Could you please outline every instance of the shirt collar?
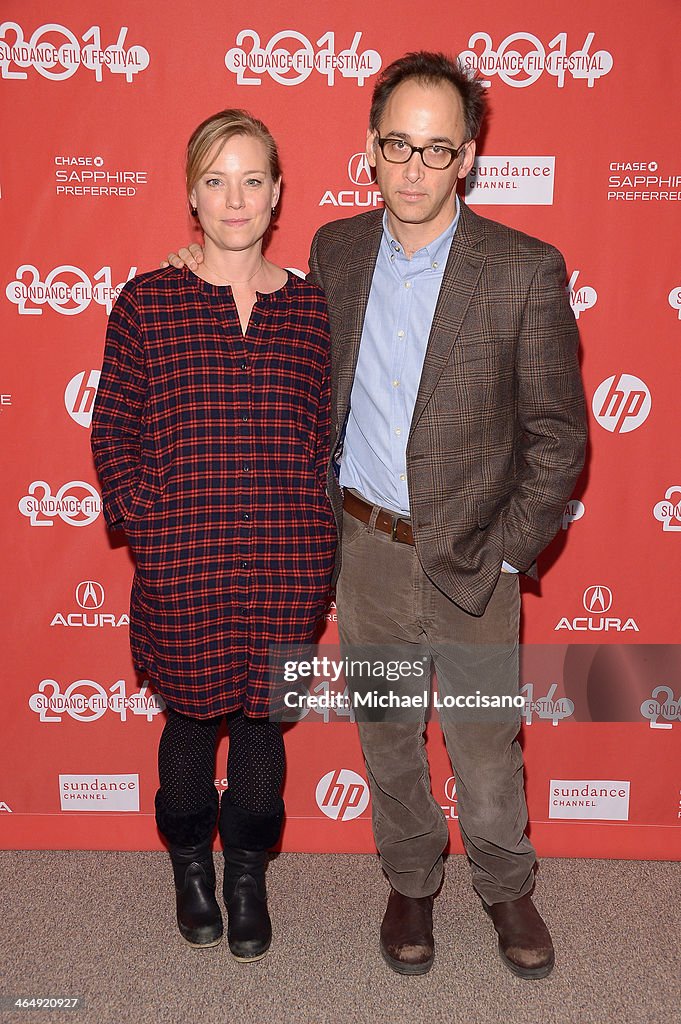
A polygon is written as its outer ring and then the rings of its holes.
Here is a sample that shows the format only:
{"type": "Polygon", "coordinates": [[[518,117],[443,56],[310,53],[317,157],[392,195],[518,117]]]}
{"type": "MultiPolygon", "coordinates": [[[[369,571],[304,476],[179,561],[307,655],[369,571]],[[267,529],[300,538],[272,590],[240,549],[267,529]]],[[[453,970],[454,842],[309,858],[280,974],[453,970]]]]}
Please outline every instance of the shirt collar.
{"type": "MultiPolygon", "coordinates": [[[[430,264],[442,266],[448,254],[449,248],[457,229],[460,217],[460,202],[457,194],[456,198],[456,211],[453,220],[438,237],[415,253],[412,259],[418,255],[425,256],[430,264]]],[[[399,254],[402,258],[407,259],[403,252],[402,245],[394,238],[388,229],[387,210],[383,213],[383,239],[389,254],[399,254]]]]}

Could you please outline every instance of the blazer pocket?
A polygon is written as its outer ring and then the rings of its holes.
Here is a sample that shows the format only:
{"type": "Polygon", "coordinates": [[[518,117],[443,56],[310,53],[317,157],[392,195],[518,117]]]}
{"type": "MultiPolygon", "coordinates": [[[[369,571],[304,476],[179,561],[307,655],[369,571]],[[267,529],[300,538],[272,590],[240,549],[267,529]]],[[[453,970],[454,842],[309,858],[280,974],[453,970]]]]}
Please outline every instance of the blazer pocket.
{"type": "Polygon", "coordinates": [[[499,511],[503,504],[504,499],[494,498],[483,502],[479,502],[477,506],[477,525],[480,530],[484,530],[497,518],[499,511]]]}

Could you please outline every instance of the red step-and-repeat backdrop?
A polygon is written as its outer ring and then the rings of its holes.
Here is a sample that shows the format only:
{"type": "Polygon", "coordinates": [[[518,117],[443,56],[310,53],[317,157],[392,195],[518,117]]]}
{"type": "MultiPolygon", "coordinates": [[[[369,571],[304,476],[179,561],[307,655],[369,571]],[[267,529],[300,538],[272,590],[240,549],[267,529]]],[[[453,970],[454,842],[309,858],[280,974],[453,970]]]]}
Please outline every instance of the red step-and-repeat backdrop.
{"type": "MultiPolygon", "coordinates": [[[[323,222],[382,205],[363,152],[371,90],[379,69],[409,49],[445,49],[481,75],[489,89],[491,118],[462,197],[477,211],[552,242],[566,254],[569,296],[580,328],[582,365],[590,416],[589,460],[554,543],[542,558],[542,585],[525,587],[523,630],[524,743],[532,838],[543,855],[671,858],[680,855],[681,677],[677,652],[681,534],[681,267],[680,248],[681,147],[679,129],[681,8],[675,0],[617,0],[474,5],[338,2],[231,5],[19,0],[2,3],[0,36],[3,142],[0,163],[2,352],[0,366],[2,598],[2,773],[0,777],[0,845],[7,847],[160,848],[152,814],[163,703],[133,670],[128,647],[128,603],[133,563],[123,536],[107,535],[89,445],[89,426],[99,375],[107,316],[123,283],[187,241],[198,240],[183,195],[183,150],[193,128],[208,115],[229,106],[245,107],[264,119],[280,142],[285,181],[281,211],[268,253],[274,261],[304,274],[312,232],[323,222]]],[[[371,851],[369,795],[355,725],[311,710],[288,730],[284,850],[371,851]]],[[[433,789],[452,824],[452,850],[461,850],[456,823],[456,787],[439,729],[428,727],[433,789]]],[[[330,607],[324,641],[336,641],[335,608],[330,607]]],[[[218,755],[218,786],[224,787],[225,739],[218,755]]]]}

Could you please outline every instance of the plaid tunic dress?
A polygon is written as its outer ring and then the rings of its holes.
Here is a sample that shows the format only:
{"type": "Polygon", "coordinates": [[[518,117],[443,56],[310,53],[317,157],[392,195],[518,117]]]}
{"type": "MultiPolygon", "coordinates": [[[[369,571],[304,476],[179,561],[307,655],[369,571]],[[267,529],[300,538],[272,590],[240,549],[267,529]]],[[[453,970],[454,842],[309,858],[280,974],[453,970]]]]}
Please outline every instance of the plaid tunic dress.
{"type": "Polygon", "coordinates": [[[131,594],[130,638],[134,661],[172,708],[200,719],[239,709],[252,716],[266,716],[270,710],[269,645],[309,643],[325,607],[334,560],[336,529],[325,487],[329,439],[329,330],[323,292],[293,275],[276,293],[259,294],[244,337],[230,288],[207,284],[186,269],[154,271],[135,278],[124,287],[109,320],[104,361],[93,419],[92,446],[103,492],[104,514],[109,527],[123,526],[137,562],[131,594]]]}

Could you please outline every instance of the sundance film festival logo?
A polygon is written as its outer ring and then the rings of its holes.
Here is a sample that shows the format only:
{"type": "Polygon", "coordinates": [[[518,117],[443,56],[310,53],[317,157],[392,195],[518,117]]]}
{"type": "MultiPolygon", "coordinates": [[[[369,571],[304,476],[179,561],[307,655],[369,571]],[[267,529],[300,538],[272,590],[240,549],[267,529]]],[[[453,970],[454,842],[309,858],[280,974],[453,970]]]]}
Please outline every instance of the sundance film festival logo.
{"type": "Polygon", "coordinates": [[[336,207],[376,207],[384,203],[380,192],[375,186],[375,176],[374,171],[365,152],[359,152],[352,155],[348,161],[347,174],[349,181],[356,187],[352,189],[345,189],[335,192],[331,190],[326,191],[319,202],[318,206],[330,205],[336,207]]]}
{"type": "Polygon", "coordinates": [[[572,523],[581,519],[585,513],[585,506],[579,499],[572,499],[567,502],[562,518],[561,528],[566,531],[572,523]]]}
{"type": "Polygon", "coordinates": [[[48,724],[62,723],[64,715],[81,723],[96,722],[109,712],[117,716],[121,722],[127,721],[129,715],[145,718],[150,723],[166,706],[161,696],[155,693],[149,694],[146,681],[139,690],[128,695],[125,679],[119,679],[107,690],[96,681],[89,679],[79,679],[69,684],[63,692],[60,683],[53,679],[43,679],[28,700],[29,709],[38,715],[40,722],[48,724]]]}
{"type": "Polygon", "coordinates": [[[466,195],[469,204],[520,205],[553,205],[555,166],[555,156],[522,157],[514,156],[500,156],[494,157],[478,156],[466,179],[466,195]]]}
{"type": "Polygon", "coordinates": [[[75,775],[59,774],[60,803],[62,811],[139,811],[139,774],[75,775]]]}
{"type": "Polygon", "coordinates": [[[49,484],[43,481],[35,481],[28,486],[28,493],[21,498],[18,504],[19,512],[29,519],[31,527],[52,527],[57,517],[69,526],[80,527],[88,526],[95,522],[101,513],[102,504],[100,495],[93,486],[83,481],[71,481],[62,485],[54,496],[49,484]]]}
{"type": "Polygon", "coordinates": [[[565,696],[556,698],[557,684],[552,682],[545,695],[536,695],[534,683],[530,682],[520,688],[520,692],[525,698],[525,709],[523,713],[524,723],[528,726],[532,725],[534,717],[551,722],[554,727],[558,726],[559,722],[573,714],[574,710],[574,702],[565,696]]]}
{"type": "Polygon", "coordinates": [[[611,433],[625,433],[633,431],[643,424],[651,411],[652,401],[650,392],[646,384],[639,377],[624,373],[619,375],[615,374],[605,379],[595,391],[592,402],[592,410],[599,425],[611,433]]]}
{"type": "Polygon", "coordinates": [[[678,319],[681,320],[681,286],[672,289],[668,296],[668,302],[671,308],[677,311],[678,319]]]}
{"type": "Polygon", "coordinates": [[[326,78],[328,86],[334,86],[337,72],[342,78],[355,79],[359,87],[380,70],[382,61],[379,53],[372,49],[360,50],[362,32],[355,32],[350,46],[337,52],[335,32],[329,31],[313,43],[304,35],[294,30],[283,30],[272,36],[265,46],[261,45],[259,33],[252,29],[244,29],[237,34],[235,46],[225,53],[225,67],[236,76],[238,85],[260,85],[265,74],[283,86],[297,86],[307,80],[313,71],[326,78]]]}
{"type": "Polygon", "coordinates": [[[664,532],[681,532],[681,485],[673,485],[666,490],[664,499],[660,501],[654,506],[653,513],[655,519],[662,523],[664,532]]]}
{"type": "Polygon", "coordinates": [[[50,626],[85,628],[117,628],[129,626],[129,617],[127,613],[120,613],[116,614],[100,611],[105,603],[105,592],[101,582],[90,580],[80,581],[75,590],[75,599],[80,611],[73,610],[68,612],[60,611],[56,612],[51,621],[50,626]]]}
{"type": "Polygon", "coordinates": [[[579,270],[574,270],[570,278],[567,289],[570,303],[575,319],[579,319],[581,313],[595,306],[598,297],[597,293],[593,287],[583,285],[577,288],[577,282],[580,272],[579,270]]]}
{"type": "Polygon", "coordinates": [[[495,49],[491,35],[482,31],[472,34],[468,41],[469,49],[459,53],[459,60],[463,68],[472,76],[476,73],[484,79],[483,84],[489,87],[494,74],[506,84],[515,88],[525,88],[534,84],[544,73],[554,77],[559,88],[563,88],[567,77],[577,80],[585,80],[589,88],[593,87],[595,81],[609,73],[613,69],[614,62],[612,54],[606,50],[591,51],[596,33],[588,32],[581,47],[570,52],[567,32],[560,32],[545,45],[536,35],[521,31],[507,36],[495,49]]]}
{"type": "Polygon", "coordinates": [[[126,280],[114,285],[110,266],[104,266],[90,278],[82,269],[72,265],[61,265],[49,272],[43,282],[39,269],[29,263],[17,267],[16,278],[7,285],[5,292],[7,299],[16,306],[19,315],[42,315],[45,306],[62,315],[71,316],[84,312],[93,301],[106,309],[108,315],[125,283],[135,276],[138,268],[130,267],[126,280]]]}
{"type": "Polygon", "coordinates": [[[641,715],[648,720],[651,729],[671,730],[674,721],[681,721],[681,699],[676,699],[672,688],[667,685],[659,685],[652,690],[651,697],[644,701],[640,706],[641,715]],[[664,718],[665,722],[660,722],[659,718],[664,718]]]}
{"type": "Polygon", "coordinates": [[[337,769],[326,774],[318,781],[315,793],[316,802],[321,811],[328,817],[341,822],[359,817],[366,808],[369,802],[369,788],[363,777],[349,769],[337,769]]]}
{"type": "Polygon", "coordinates": [[[638,632],[639,628],[634,619],[630,617],[624,618],[607,615],[613,605],[613,591],[605,585],[598,584],[587,587],[583,595],[582,602],[586,615],[577,616],[570,620],[566,617],[561,618],[554,630],[563,630],[585,632],[634,631],[638,632]]]}
{"type": "Polygon", "coordinates": [[[69,415],[76,423],[85,428],[90,428],[94,404],[101,375],[101,370],[93,369],[88,371],[82,371],[71,378],[66,387],[64,395],[65,406],[69,415]]]}
{"type": "Polygon", "coordinates": [[[14,21],[0,24],[0,71],[3,79],[28,79],[28,69],[32,69],[43,78],[53,81],[61,81],[72,77],[81,67],[94,72],[96,82],[102,82],[104,68],[111,74],[124,76],[127,82],[132,82],[135,75],[147,68],[150,60],[148,51],[140,45],[126,46],[128,27],[120,29],[115,43],[107,44],[103,41],[101,27],[91,26],[79,39],[68,27],[52,23],[39,26],[27,40],[23,28],[14,21]]]}

